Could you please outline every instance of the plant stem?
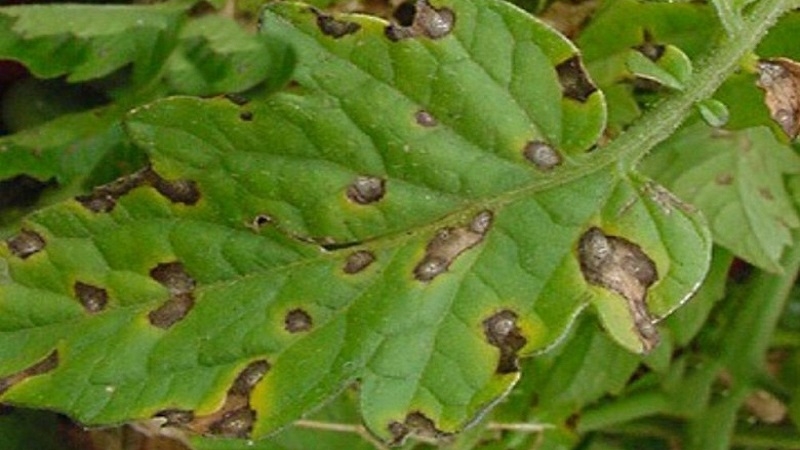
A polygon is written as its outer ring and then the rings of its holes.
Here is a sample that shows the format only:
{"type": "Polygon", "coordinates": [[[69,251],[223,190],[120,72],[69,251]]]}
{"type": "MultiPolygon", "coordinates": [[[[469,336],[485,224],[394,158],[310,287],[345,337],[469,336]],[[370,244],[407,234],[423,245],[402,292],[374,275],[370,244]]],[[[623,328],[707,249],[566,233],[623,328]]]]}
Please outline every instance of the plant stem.
{"type": "Polygon", "coordinates": [[[742,58],[754,49],[758,43],[780,16],[799,5],[800,0],[761,0],[742,19],[741,28],[735,39],[723,39],[718,47],[703,61],[697,65],[697,69],[687,84],[688,88],[681,92],[677,92],[648,111],[627,130],[606,146],[595,152],[585,164],[559,170],[532,183],[517,193],[520,195],[529,195],[531,191],[540,191],[563,185],[616,164],[620,165],[623,173],[627,173],[654,147],[666,139],[680,126],[696,103],[711,96],[723,82],[737,67],[742,58]]]}
{"type": "Polygon", "coordinates": [[[793,0],[763,0],[756,5],[750,14],[743,17],[741,31],[733,38],[724,39],[706,60],[697,65],[697,69],[687,85],[687,89],[658,104],[624,133],[603,150],[612,160],[622,160],[628,169],[633,168],[651,149],[671,135],[681,124],[696,103],[711,96],[723,82],[736,68],[743,57],[754,48],[781,15],[790,10],[793,0]]]}

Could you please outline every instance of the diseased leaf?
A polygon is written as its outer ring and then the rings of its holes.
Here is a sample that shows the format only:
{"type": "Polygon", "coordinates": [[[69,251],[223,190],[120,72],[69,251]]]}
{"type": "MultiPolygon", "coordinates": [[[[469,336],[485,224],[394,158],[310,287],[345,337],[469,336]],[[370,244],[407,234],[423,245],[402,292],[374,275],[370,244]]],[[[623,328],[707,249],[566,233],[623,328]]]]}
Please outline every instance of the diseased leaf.
{"type": "Polygon", "coordinates": [[[799,225],[797,213],[786,190],[783,178],[785,174],[797,174],[800,169],[800,158],[785,145],[778,142],[767,127],[759,127],[736,131],[716,130],[699,122],[682,129],[663,144],[645,161],[643,171],[653,176],[683,199],[699,207],[709,219],[715,242],[728,249],[737,256],[766,270],[776,272],[781,270],[778,261],[784,248],[792,243],[790,232],[799,225]]]}
{"type": "Polygon", "coordinates": [[[693,59],[708,52],[718,29],[713,11],[707,4],[695,2],[641,2],[633,0],[617,0],[610,2],[605,2],[575,41],[583,53],[586,66],[599,88],[607,94],[609,107],[609,134],[614,137],[642,113],[634,95],[634,88],[640,85],[634,77],[639,72],[650,74],[650,78],[662,78],[665,86],[671,84],[676,88],[686,82],[683,76],[690,72],[691,66],[687,67],[684,56],[693,59]],[[648,63],[640,56],[633,55],[643,65],[642,70],[630,69],[628,64],[633,52],[642,52],[655,60],[669,48],[680,49],[681,54],[668,56],[668,60],[674,58],[680,64],[648,63]]]}
{"type": "Polygon", "coordinates": [[[786,58],[777,58],[775,59],[762,60],[758,64],[758,86],[764,90],[764,102],[770,112],[772,118],[790,139],[795,139],[800,132],[800,63],[786,58]]]}
{"type": "Polygon", "coordinates": [[[594,305],[605,328],[623,346],[635,352],[649,352],[659,341],[655,323],[679,306],[697,288],[709,265],[711,240],[700,215],[645,178],[597,164],[593,149],[605,125],[604,97],[584,71],[578,52],[567,40],[510,5],[496,1],[450,0],[440,3],[417,2],[411,20],[396,24],[361,15],[327,16],[305,4],[271,3],[262,14],[262,31],[269,40],[287,40],[299,63],[285,91],[246,99],[173,97],[136,109],[125,122],[128,133],[148,154],[153,165],[80,198],[37,213],[0,250],[5,268],[0,289],[0,381],[5,402],[64,410],[88,425],[159,416],[169,424],[209,435],[259,438],[286,426],[353,382],[359,381],[360,409],[367,427],[385,442],[400,443],[409,433],[442,439],[462,429],[506,393],[519,377],[519,357],[552,348],[586,305],[594,305]]]}
{"type": "Polygon", "coordinates": [[[582,49],[588,69],[599,86],[603,87],[613,83],[626,73],[625,62],[630,49],[648,43],[652,45],[672,45],[680,49],[691,58],[708,51],[714,41],[713,37],[716,30],[714,14],[707,4],[695,3],[641,3],[634,0],[619,0],[607,3],[598,13],[578,38],[578,46],[582,49]]]}
{"type": "MultiPolygon", "coordinates": [[[[145,164],[144,156],[140,150],[133,147],[125,135],[119,122],[123,112],[111,106],[85,112],[65,115],[39,126],[0,138],[0,180],[13,180],[21,174],[60,189],[53,189],[40,205],[57,202],[85,192],[95,185],[108,182],[145,164]]],[[[18,224],[16,215],[4,210],[0,216],[0,237],[6,237],[13,233],[18,224]]]]}

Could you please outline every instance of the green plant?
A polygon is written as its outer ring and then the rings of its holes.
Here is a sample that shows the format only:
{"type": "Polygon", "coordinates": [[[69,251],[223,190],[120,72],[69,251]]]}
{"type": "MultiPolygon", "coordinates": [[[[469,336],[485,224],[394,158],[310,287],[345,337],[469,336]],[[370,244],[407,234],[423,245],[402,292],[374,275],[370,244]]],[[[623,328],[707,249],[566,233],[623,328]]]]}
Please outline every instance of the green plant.
{"type": "MultiPolygon", "coordinates": [[[[683,448],[797,447],[800,436],[784,414],[796,419],[797,329],[790,301],[783,327],[777,328],[800,263],[797,208],[800,159],[786,137],[793,123],[773,123],[777,102],[798,122],[800,81],[789,58],[800,59],[793,37],[800,29],[797,0],[772,0],[670,4],[615,0],[603,1],[573,43],[524,12],[499,0],[451,0],[402,4],[391,23],[371,16],[331,13],[296,3],[268,3],[259,14],[259,32],[253,35],[216,10],[223,2],[109,6],[52,5],[0,8],[0,57],[21,61],[37,78],[5,96],[5,123],[16,132],[0,139],[0,173],[10,197],[32,195],[34,204],[0,211],[6,246],[0,247],[0,391],[3,403],[62,412],[89,426],[158,419],[191,432],[195,448],[238,448],[247,443],[258,448],[368,448],[386,443],[414,447],[447,440],[457,448],[661,448],[678,441],[683,448]],[[727,277],[734,256],[753,265],[755,272],[734,283],[727,277]],[[767,372],[766,354],[782,354],[778,372],[767,372]],[[327,441],[322,430],[339,428],[356,432],[327,441]],[[766,424],[748,425],[742,405],[766,424]],[[25,108],[37,95],[49,108],[25,108]]],[[[28,433],[11,412],[0,433],[28,433]]]]}

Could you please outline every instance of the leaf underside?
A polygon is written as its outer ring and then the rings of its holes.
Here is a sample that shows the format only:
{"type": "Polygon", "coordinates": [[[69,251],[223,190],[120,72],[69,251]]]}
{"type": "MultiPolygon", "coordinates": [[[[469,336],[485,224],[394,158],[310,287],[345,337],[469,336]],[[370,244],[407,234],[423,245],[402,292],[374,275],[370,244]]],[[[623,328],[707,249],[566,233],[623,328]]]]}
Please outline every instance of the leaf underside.
{"type": "Polygon", "coordinates": [[[248,102],[177,97],[136,109],[125,124],[130,137],[149,153],[153,167],[85,197],[38,212],[0,250],[0,391],[4,402],[65,411],[86,424],[104,424],[162,415],[172,424],[209,434],[262,437],[298,418],[352,382],[360,382],[361,411],[370,430],[384,440],[398,442],[410,432],[438,437],[457,432],[509,390],[518,377],[517,357],[543,351],[557,343],[580,311],[593,304],[606,329],[622,345],[639,353],[652,344],[641,331],[679,306],[702,280],[709,262],[710,238],[699,214],[644,177],[593,165],[593,147],[606,122],[603,96],[584,75],[576,49],[559,35],[512,6],[493,0],[453,0],[435,4],[418,3],[415,23],[405,28],[366,16],[328,17],[300,4],[273,4],[262,15],[262,33],[289,43],[298,63],[292,80],[284,91],[248,102]],[[610,269],[636,280],[621,288],[604,279],[610,269]],[[616,265],[591,269],[590,258],[602,262],[609,251],[616,265]],[[586,250],[587,235],[597,237],[606,250],[586,250]]]}

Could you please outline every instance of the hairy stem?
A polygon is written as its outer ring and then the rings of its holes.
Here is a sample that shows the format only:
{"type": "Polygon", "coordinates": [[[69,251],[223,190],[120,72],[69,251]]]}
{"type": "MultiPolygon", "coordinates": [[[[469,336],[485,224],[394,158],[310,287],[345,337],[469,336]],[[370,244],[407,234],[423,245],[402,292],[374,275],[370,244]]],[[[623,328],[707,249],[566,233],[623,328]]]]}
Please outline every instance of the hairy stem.
{"type": "Polygon", "coordinates": [[[620,166],[623,172],[628,172],[654,147],[666,139],[680,126],[696,103],[711,96],[728,76],[735,70],[743,57],[753,50],[767,32],[783,14],[798,6],[799,0],[762,0],[743,16],[739,33],[733,38],[724,39],[716,49],[703,61],[696,65],[697,69],[687,84],[688,88],[684,91],[676,93],[649,111],[607,146],[596,152],[591,163],[558,171],[535,182],[518,192],[519,195],[529,195],[530,191],[540,191],[563,185],[616,164],[620,166]]]}
{"type": "Polygon", "coordinates": [[[623,161],[630,169],[654,147],[672,134],[689,114],[692,107],[698,102],[711,96],[723,82],[737,67],[742,58],[755,47],[780,16],[789,10],[794,2],[790,0],[763,0],[747,15],[743,17],[741,30],[735,37],[726,39],[709,56],[706,60],[697,65],[697,69],[687,84],[688,88],[658,105],[638,121],[625,133],[621,135],[604,150],[607,156],[623,161]]]}

